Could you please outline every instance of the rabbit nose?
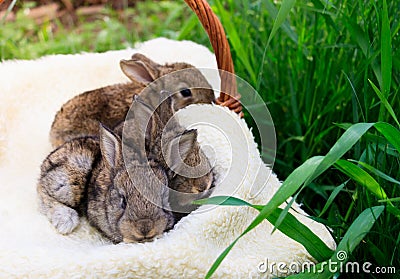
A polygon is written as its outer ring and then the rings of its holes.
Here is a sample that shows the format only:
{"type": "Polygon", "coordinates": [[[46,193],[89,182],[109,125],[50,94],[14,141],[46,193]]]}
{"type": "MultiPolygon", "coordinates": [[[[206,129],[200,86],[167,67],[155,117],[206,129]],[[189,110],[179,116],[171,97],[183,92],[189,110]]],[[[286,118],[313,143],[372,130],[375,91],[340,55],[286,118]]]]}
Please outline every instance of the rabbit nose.
{"type": "Polygon", "coordinates": [[[154,224],[152,220],[148,219],[141,219],[143,220],[138,220],[136,223],[137,229],[142,235],[145,238],[150,239],[148,238],[153,238],[155,235],[155,231],[153,230],[154,226],[154,224]]]}

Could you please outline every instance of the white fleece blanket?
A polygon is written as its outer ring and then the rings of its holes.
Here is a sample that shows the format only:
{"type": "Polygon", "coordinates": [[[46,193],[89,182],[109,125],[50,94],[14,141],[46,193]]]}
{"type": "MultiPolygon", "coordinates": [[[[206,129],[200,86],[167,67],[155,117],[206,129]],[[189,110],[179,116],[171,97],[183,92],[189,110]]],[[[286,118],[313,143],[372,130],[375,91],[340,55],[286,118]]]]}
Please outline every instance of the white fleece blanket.
{"type": "MultiPolygon", "coordinates": [[[[241,207],[203,207],[181,220],[174,229],[153,242],[142,244],[112,244],[103,238],[83,220],[76,231],[66,237],[57,233],[46,218],[37,212],[36,197],[36,183],[41,162],[51,150],[48,138],[49,129],[55,113],[65,101],[84,91],[106,85],[127,81],[119,68],[119,60],[129,58],[136,51],[143,53],[159,63],[179,61],[187,62],[199,67],[216,68],[214,56],[204,47],[191,42],[178,42],[165,39],[154,39],[132,49],[102,53],[85,53],[77,55],[54,55],[31,61],[6,61],[0,64],[0,269],[0,278],[202,278],[219,254],[241,233],[257,214],[254,209],[241,207]]],[[[181,111],[180,118],[184,125],[195,123],[201,118],[203,122],[219,120],[217,124],[224,128],[222,132],[204,125],[199,127],[199,141],[206,153],[214,162],[217,175],[217,185],[214,195],[232,193],[231,185],[238,186],[234,195],[256,204],[265,204],[280,186],[280,182],[268,167],[262,163],[251,133],[244,122],[226,109],[210,105],[194,105],[181,111]],[[254,199],[251,195],[252,184],[260,185],[266,181],[267,185],[254,199]],[[243,156],[244,149],[247,160],[238,165],[233,162],[237,156],[243,156]],[[258,170],[262,175],[256,178],[258,170]]],[[[262,273],[257,269],[262,262],[300,263],[312,259],[303,246],[288,238],[278,231],[271,235],[272,225],[266,221],[240,240],[215,273],[216,278],[268,278],[272,276],[269,271],[262,273]]],[[[332,248],[336,245],[325,227],[312,221],[303,214],[293,213],[332,248]]],[[[212,85],[218,84],[218,78],[210,76],[212,85]]],[[[296,211],[302,212],[295,203],[296,211]]]]}

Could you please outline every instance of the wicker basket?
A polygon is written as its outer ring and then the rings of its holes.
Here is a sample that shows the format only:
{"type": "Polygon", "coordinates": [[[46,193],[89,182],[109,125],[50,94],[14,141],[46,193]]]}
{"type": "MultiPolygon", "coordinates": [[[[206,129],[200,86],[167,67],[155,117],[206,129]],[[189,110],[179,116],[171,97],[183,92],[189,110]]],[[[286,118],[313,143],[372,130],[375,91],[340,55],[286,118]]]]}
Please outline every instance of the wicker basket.
{"type": "Polygon", "coordinates": [[[220,69],[221,85],[221,90],[219,98],[217,100],[217,104],[227,107],[243,116],[241,103],[239,102],[240,96],[237,92],[236,84],[236,80],[234,76],[234,68],[229,45],[222,25],[218,18],[214,13],[206,0],[185,0],[189,7],[195,12],[207,33],[215,53],[217,61],[218,67],[220,69]]]}

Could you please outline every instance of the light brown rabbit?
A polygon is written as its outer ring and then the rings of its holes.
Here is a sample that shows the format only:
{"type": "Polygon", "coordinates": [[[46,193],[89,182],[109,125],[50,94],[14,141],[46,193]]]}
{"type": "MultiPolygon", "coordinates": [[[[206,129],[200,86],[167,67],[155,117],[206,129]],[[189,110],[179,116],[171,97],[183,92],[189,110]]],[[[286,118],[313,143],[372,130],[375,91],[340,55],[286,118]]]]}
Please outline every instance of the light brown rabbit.
{"type": "Polygon", "coordinates": [[[157,83],[153,84],[153,88],[158,92],[162,89],[180,93],[174,95],[173,101],[175,109],[179,109],[193,103],[209,103],[214,102],[215,97],[210,85],[200,71],[195,68],[191,65],[184,63],[177,63],[161,65],[156,63],[145,56],[137,53],[133,55],[131,60],[121,60],[120,65],[122,70],[131,81],[129,83],[113,85],[85,92],[73,98],[63,105],[56,115],[51,127],[50,136],[50,140],[53,146],[56,147],[73,138],[85,136],[98,136],[98,123],[99,121],[108,127],[115,127],[119,122],[123,121],[130,107],[134,96],[138,94],[149,84],[161,77],[166,76],[157,83]],[[167,75],[174,72],[174,75],[167,75]]]}
{"type": "MultiPolygon", "coordinates": [[[[164,168],[169,170],[169,187],[175,191],[170,192],[169,199],[171,208],[178,220],[198,207],[192,205],[192,201],[209,196],[213,190],[214,182],[214,177],[210,163],[197,142],[197,130],[185,130],[174,117],[173,96],[170,92],[162,90],[159,96],[159,101],[160,105],[154,110],[143,101],[141,96],[136,96],[133,105],[133,111],[135,114],[146,115],[145,111],[147,108],[147,116],[152,114],[152,119],[147,127],[147,136],[145,146],[148,157],[159,161],[164,168]],[[184,139],[192,142],[184,144],[183,140],[178,144],[173,144],[172,147],[179,147],[179,150],[171,147],[170,143],[178,138],[178,135],[183,135],[186,133],[192,133],[193,137],[187,137],[184,139]],[[182,150],[183,146],[189,147],[191,150],[182,150]],[[178,164],[176,158],[182,158],[178,164]],[[182,156],[182,154],[187,154],[187,156],[182,156]]],[[[130,125],[129,120],[130,114],[128,114],[126,123],[121,123],[116,128],[117,133],[122,133],[123,127],[124,144],[129,145],[130,142],[139,142],[135,138],[139,134],[135,131],[136,125],[130,125]]],[[[146,122],[145,118],[141,121],[146,122]]]]}
{"type": "MultiPolygon", "coordinates": [[[[67,234],[73,231],[79,223],[79,214],[86,215],[91,225],[95,227],[104,235],[115,243],[122,242],[140,242],[149,241],[173,227],[175,219],[169,210],[167,189],[168,179],[166,171],[157,161],[145,159],[145,152],[140,150],[133,150],[129,159],[129,163],[125,166],[122,156],[122,148],[120,138],[102,125],[99,139],[91,137],[77,138],[65,143],[50,154],[43,163],[41,169],[41,175],[37,187],[39,199],[39,207],[42,213],[46,215],[57,231],[63,234],[67,234]]],[[[183,150],[190,150],[189,144],[193,141],[193,133],[177,136],[182,139],[179,147],[183,150]]],[[[172,144],[177,144],[177,139],[172,139],[169,148],[176,149],[172,144]]],[[[174,165],[179,159],[171,159],[174,165]]],[[[180,155],[186,157],[188,153],[180,155]]]]}

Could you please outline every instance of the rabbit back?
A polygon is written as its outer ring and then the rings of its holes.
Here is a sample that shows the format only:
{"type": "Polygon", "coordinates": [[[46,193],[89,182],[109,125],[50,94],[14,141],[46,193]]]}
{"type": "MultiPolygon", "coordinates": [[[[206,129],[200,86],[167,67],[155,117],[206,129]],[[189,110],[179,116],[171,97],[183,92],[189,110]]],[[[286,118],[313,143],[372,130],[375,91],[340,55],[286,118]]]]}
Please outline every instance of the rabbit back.
{"type": "Polygon", "coordinates": [[[53,147],[59,146],[67,141],[77,137],[92,136],[98,136],[99,126],[99,121],[109,127],[113,127],[125,118],[133,99],[133,96],[137,94],[143,89],[143,85],[137,82],[129,82],[131,83],[119,84],[105,87],[85,92],[73,98],[63,105],[56,115],[51,127],[50,134],[50,141],[53,147]]]}

